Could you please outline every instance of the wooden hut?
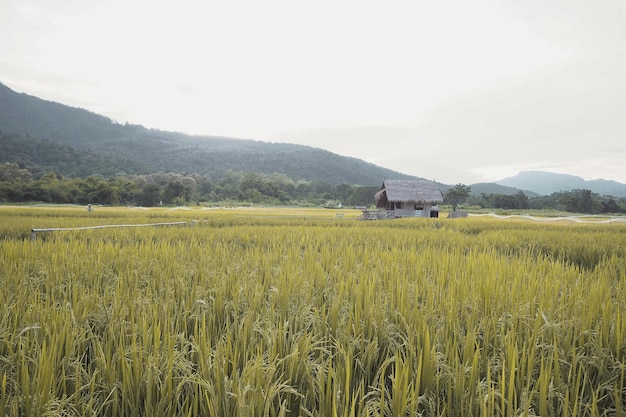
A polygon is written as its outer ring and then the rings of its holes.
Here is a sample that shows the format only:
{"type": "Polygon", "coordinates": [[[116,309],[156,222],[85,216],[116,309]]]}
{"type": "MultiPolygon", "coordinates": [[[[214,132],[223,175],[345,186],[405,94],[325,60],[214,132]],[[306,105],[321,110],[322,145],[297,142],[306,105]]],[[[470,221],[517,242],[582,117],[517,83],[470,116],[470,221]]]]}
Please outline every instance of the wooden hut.
{"type": "Polygon", "coordinates": [[[378,209],[387,211],[386,217],[438,217],[438,210],[437,203],[443,202],[443,197],[442,193],[434,182],[427,181],[407,180],[385,180],[380,191],[375,194],[378,209]]]}

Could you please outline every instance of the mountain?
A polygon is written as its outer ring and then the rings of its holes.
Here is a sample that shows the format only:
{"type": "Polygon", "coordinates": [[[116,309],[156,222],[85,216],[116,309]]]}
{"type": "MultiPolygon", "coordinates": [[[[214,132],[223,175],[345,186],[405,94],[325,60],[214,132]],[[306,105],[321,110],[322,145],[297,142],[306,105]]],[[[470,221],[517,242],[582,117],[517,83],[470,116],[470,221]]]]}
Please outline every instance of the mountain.
{"type": "MultiPolygon", "coordinates": [[[[492,194],[513,195],[521,191],[525,194],[530,197],[534,197],[539,194],[532,192],[518,189],[518,188],[501,185],[494,183],[474,183],[469,185],[471,188],[471,195],[479,196],[482,194],[492,194]]],[[[455,187],[455,185],[450,185],[438,183],[437,184],[441,191],[445,193],[450,189],[455,187]]]]}
{"type": "Polygon", "coordinates": [[[494,183],[476,183],[471,185],[471,195],[491,194],[514,195],[521,191],[529,197],[535,197],[539,195],[535,192],[524,190],[519,189],[521,188],[512,187],[494,183]]]}
{"type": "Polygon", "coordinates": [[[379,185],[383,179],[409,179],[414,177],[381,167],[355,158],[338,155],[322,149],[301,145],[212,136],[195,136],[146,128],[139,125],[119,124],[104,116],[82,109],[72,107],[16,92],[0,83],[0,162],[16,162],[35,171],[54,171],[65,176],[112,175],[120,172],[142,174],[157,172],[194,173],[214,178],[220,177],[229,170],[237,172],[283,173],[295,180],[318,180],[332,184],[379,185]]]}
{"type": "Polygon", "coordinates": [[[601,195],[610,195],[616,197],[626,197],[626,185],[612,180],[586,180],[580,177],[571,175],[539,171],[522,171],[515,176],[495,182],[498,184],[535,192],[542,195],[548,195],[555,192],[572,190],[577,189],[586,189],[601,195]]]}

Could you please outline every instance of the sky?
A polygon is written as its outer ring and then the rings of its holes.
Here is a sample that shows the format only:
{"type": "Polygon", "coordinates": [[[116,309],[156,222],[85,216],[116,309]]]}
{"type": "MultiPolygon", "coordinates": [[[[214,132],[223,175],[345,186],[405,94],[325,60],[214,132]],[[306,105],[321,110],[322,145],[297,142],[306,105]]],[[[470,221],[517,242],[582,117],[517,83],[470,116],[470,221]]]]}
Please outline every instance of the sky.
{"type": "Polygon", "coordinates": [[[0,9],[0,81],[16,91],[96,112],[121,123],[130,123],[163,130],[308,145],[357,158],[401,172],[449,184],[486,182],[510,177],[523,170],[540,170],[578,175],[586,179],[610,179],[626,183],[626,0],[406,0],[375,1],[223,0],[1,0],[0,9]]]}

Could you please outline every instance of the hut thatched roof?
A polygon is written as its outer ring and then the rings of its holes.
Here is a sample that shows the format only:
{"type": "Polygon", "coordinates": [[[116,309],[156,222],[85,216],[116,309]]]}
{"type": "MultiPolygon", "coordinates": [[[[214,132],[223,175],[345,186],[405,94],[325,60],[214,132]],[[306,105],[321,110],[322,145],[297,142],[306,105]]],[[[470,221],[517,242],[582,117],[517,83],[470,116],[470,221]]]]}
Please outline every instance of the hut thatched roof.
{"type": "Polygon", "coordinates": [[[376,200],[379,201],[386,196],[387,201],[394,202],[414,202],[435,203],[443,201],[443,195],[435,183],[427,181],[397,180],[386,180],[383,184],[382,188],[375,196],[376,200]]]}

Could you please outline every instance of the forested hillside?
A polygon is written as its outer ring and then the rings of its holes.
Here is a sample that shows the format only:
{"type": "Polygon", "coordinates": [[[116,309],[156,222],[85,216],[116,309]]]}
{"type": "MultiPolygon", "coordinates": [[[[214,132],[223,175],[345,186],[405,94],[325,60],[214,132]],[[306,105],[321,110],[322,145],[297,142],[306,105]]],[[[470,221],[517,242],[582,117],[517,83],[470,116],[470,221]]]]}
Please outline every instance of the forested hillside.
{"type": "Polygon", "coordinates": [[[14,162],[27,169],[36,176],[47,172],[51,172],[70,177],[85,177],[96,174],[100,174],[106,176],[121,173],[138,174],[146,171],[146,167],[138,162],[118,156],[107,155],[88,149],[79,150],[71,146],[54,142],[50,140],[42,140],[18,134],[10,134],[0,131],[0,162],[14,162]]]}
{"type": "MultiPolygon", "coordinates": [[[[150,129],[135,125],[123,125],[91,112],[17,93],[0,83],[0,202],[20,203],[24,202],[118,204],[150,206],[162,204],[174,205],[205,202],[216,203],[223,202],[300,205],[371,205],[383,179],[404,179],[412,177],[353,158],[338,155],[321,149],[298,145],[219,137],[196,136],[150,129]]],[[[541,196],[496,184],[475,184],[466,203],[473,206],[507,209],[552,209],[591,213],[617,213],[626,211],[626,200],[602,196],[588,190],[576,190],[541,196]]],[[[451,186],[438,184],[444,194],[451,186]]]]}
{"type": "Polygon", "coordinates": [[[320,149],[299,145],[209,136],[195,136],[146,128],[138,125],[119,124],[106,117],[84,110],[17,93],[0,83],[0,129],[3,133],[0,154],[4,162],[19,162],[27,165],[36,171],[52,171],[65,176],[112,175],[120,172],[148,174],[157,172],[194,173],[212,178],[219,178],[227,172],[254,172],[263,174],[282,173],[294,180],[323,181],[333,184],[378,185],[385,178],[405,179],[413,177],[353,158],[342,156],[320,149]]]}

